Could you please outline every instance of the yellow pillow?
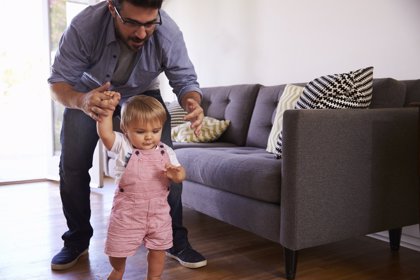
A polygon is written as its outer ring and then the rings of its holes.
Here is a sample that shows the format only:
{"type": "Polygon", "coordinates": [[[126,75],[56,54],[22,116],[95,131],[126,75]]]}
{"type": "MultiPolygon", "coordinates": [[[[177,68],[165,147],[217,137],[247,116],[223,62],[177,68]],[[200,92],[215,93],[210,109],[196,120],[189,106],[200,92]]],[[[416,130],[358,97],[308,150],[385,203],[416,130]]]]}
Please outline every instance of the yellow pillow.
{"type": "Polygon", "coordinates": [[[201,130],[201,134],[198,136],[195,135],[193,129],[190,128],[191,123],[189,122],[184,123],[172,128],[171,131],[171,135],[172,141],[179,142],[211,142],[217,140],[223,133],[228,127],[230,123],[230,120],[219,120],[209,117],[204,117],[201,130]]]}
{"type": "Polygon", "coordinates": [[[283,119],[283,115],[286,110],[293,109],[295,108],[296,103],[303,91],[304,87],[299,86],[291,84],[287,84],[280,98],[277,106],[272,128],[269,135],[267,143],[266,151],[270,153],[276,153],[276,144],[282,132],[283,119]]]}

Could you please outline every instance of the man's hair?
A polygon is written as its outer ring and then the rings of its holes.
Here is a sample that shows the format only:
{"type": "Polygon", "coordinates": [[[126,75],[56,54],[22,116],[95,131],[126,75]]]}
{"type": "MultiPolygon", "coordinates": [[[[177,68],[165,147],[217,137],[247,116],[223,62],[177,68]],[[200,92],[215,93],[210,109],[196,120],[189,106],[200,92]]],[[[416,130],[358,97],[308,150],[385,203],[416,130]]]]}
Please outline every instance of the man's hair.
{"type": "Polygon", "coordinates": [[[145,123],[154,122],[159,121],[162,125],[166,122],[167,116],[166,111],[163,105],[155,98],[150,96],[142,95],[130,97],[122,106],[121,111],[121,120],[120,125],[122,130],[126,131],[127,128],[133,121],[145,123]]]}
{"type": "Polygon", "coordinates": [[[127,2],[128,2],[133,5],[136,6],[147,8],[149,8],[160,9],[162,5],[163,0],[112,0],[116,7],[119,9],[121,8],[122,3],[127,2]]]}

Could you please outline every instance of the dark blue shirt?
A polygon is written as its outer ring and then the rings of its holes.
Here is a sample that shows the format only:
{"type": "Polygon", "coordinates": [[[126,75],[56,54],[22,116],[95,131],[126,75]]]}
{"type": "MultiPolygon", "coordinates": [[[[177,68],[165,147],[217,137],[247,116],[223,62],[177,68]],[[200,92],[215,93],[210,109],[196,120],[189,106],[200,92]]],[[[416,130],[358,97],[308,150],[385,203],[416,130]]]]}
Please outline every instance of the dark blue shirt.
{"type": "MultiPolygon", "coordinates": [[[[104,1],[95,5],[87,7],[73,19],[61,38],[48,81],[49,83],[66,82],[73,86],[76,91],[87,92],[111,80],[121,51],[117,39],[113,19],[108,9],[108,2],[104,1]]],[[[165,72],[173,91],[181,101],[184,92],[195,91],[201,93],[194,68],[189,58],[182,33],[177,25],[168,15],[165,11],[161,10],[162,24],[157,26],[154,33],[138,52],[133,70],[127,81],[124,85],[114,85],[109,89],[122,93],[122,100],[149,89],[160,73],[165,72]]]]}

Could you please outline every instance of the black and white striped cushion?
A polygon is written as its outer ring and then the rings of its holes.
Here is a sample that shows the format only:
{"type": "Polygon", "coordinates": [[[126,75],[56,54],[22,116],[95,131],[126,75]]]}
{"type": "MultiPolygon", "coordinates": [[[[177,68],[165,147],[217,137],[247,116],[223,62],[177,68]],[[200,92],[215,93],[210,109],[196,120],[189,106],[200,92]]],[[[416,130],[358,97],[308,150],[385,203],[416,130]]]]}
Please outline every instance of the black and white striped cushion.
{"type": "Polygon", "coordinates": [[[369,67],[347,73],[323,76],[313,80],[306,85],[296,105],[296,109],[331,109],[354,108],[368,108],[370,104],[372,97],[373,67],[369,67]]]}
{"type": "MultiPolygon", "coordinates": [[[[359,69],[348,73],[329,75],[323,76],[313,80],[306,85],[295,106],[296,109],[345,109],[368,108],[371,102],[373,85],[373,67],[366,67],[368,68],[359,69]]],[[[280,159],[282,155],[282,134],[281,132],[275,146],[275,155],[280,159]]]]}
{"type": "Polygon", "coordinates": [[[178,101],[172,101],[167,107],[169,113],[171,117],[171,128],[175,127],[186,122],[184,119],[184,118],[187,114],[187,112],[179,105],[178,101]]]}

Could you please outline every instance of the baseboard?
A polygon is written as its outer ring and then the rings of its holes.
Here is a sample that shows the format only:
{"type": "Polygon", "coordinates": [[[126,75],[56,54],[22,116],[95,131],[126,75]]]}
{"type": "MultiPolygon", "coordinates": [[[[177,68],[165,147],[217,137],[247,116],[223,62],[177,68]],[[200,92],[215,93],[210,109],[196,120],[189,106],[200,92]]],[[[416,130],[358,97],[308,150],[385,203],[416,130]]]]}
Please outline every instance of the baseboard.
{"type": "MultiPolygon", "coordinates": [[[[420,252],[420,229],[418,224],[416,225],[408,226],[403,228],[400,246],[408,248],[420,252]]],[[[380,232],[368,235],[370,237],[384,241],[389,242],[389,236],[387,231],[382,231],[384,232],[380,232]]]]}

